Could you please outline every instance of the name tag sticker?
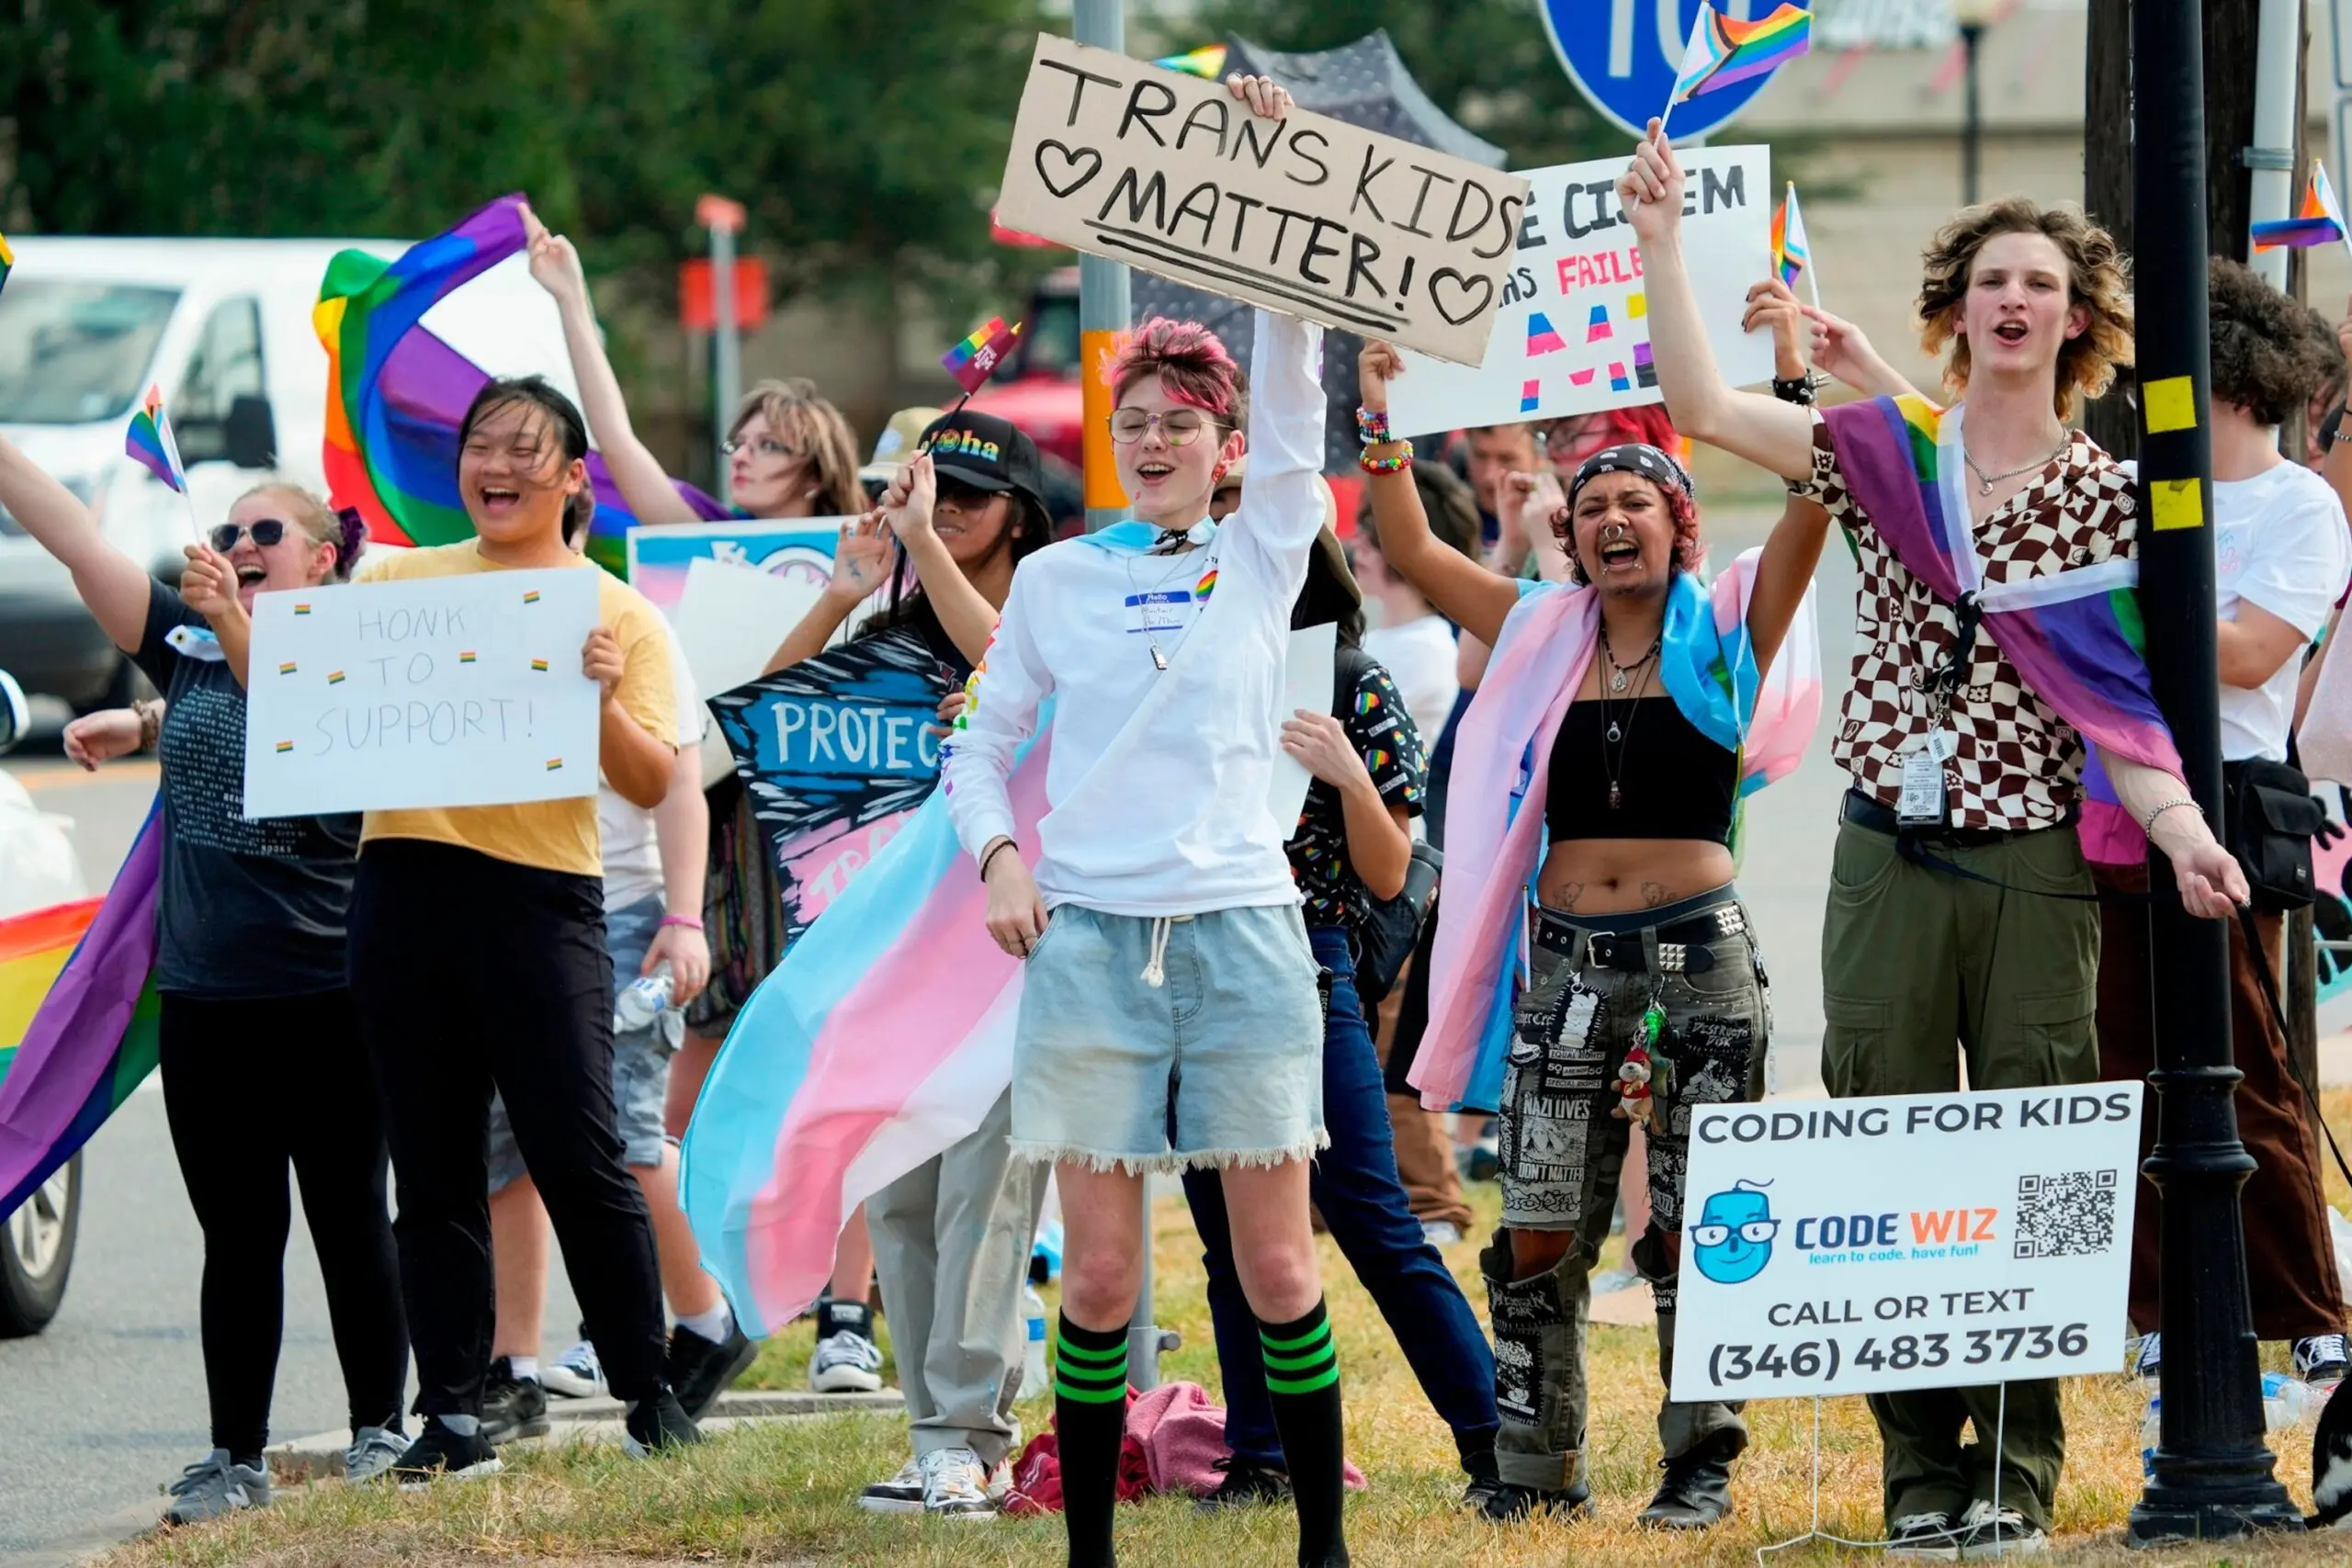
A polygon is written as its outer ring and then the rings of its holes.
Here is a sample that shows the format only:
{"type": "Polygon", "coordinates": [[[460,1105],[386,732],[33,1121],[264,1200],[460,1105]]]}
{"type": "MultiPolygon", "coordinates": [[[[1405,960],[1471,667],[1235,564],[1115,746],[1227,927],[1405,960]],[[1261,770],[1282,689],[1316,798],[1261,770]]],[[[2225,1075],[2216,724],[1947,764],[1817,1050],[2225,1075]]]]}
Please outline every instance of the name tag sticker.
{"type": "Polygon", "coordinates": [[[1182,629],[1190,625],[1197,608],[1193,593],[1186,590],[1170,590],[1128,595],[1125,600],[1128,631],[1132,634],[1145,634],[1182,629]]]}

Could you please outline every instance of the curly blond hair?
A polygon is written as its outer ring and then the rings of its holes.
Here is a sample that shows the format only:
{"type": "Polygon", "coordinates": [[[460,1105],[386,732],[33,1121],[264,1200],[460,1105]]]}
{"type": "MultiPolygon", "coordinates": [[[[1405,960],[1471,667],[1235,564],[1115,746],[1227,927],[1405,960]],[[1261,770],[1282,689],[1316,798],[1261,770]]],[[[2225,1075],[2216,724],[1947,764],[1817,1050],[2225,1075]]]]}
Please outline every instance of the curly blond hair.
{"type": "Polygon", "coordinates": [[[762,416],[775,438],[808,458],[823,514],[848,515],[862,513],[868,504],[858,471],[857,444],[851,427],[833,403],[820,395],[815,383],[807,378],[763,378],[741,400],[728,431],[731,439],[754,414],[762,416]]]}
{"type": "Polygon", "coordinates": [[[2063,343],[2058,358],[2054,406],[2061,420],[2072,420],[2078,397],[2100,397],[2113,382],[2118,367],[2133,362],[2134,313],[2127,260],[2109,233],[2071,203],[2044,208],[2024,197],[2012,197],[1963,209],[1939,231],[1923,255],[1925,272],[1917,306],[1923,349],[1932,356],[1951,350],[1944,372],[1945,385],[1955,396],[1965,392],[1972,364],[1969,341],[1956,329],[1975,259],[1989,240],[2005,233],[2037,233],[2053,242],[2066,260],[2069,275],[2069,305],[2086,305],[2090,319],[2084,333],[2063,343]]]}

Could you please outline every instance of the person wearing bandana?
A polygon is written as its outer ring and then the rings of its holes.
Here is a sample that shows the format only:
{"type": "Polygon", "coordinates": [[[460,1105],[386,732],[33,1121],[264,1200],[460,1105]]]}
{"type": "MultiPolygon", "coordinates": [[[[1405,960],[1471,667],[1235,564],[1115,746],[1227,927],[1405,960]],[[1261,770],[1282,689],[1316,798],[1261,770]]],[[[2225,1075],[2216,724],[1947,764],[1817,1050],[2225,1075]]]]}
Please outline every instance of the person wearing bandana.
{"type": "MultiPolygon", "coordinates": [[[[1592,1271],[1607,1235],[1633,1124],[1645,1127],[1652,1218],[1631,1255],[1655,1293],[1662,1371],[1672,1363],[1683,1183],[1692,1106],[1759,1097],[1770,1027],[1763,961],[1732,882],[1741,796],[1795,765],[1819,706],[1809,586],[1821,531],[1788,522],[1703,587],[1694,481],[1674,455],[1644,443],[1611,445],[1584,457],[1552,523],[1571,563],[1568,583],[1519,581],[1474,563],[1433,539],[1410,476],[1411,444],[1390,438],[1386,387],[1404,368],[1393,346],[1373,341],[1360,358],[1362,461],[1388,563],[1495,654],[1457,736],[1446,823],[1448,863],[1431,972],[1430,1022],[1410,1077],[1428,1105],[1499,1109],[1503,1224],[1481,1256],[1496,1344],[1498,1488],[1484,1503],[1494,1519],[1588,1512],[1586,1336],[1592,1271]],[[1522,991],[1513,961],[1523,931],[1531,959],[1522,991]]],[[[1664,1476],[1641,1522],[1659,1529],[1705,1529],[1728,1516],[1730,1465],[1747,1441],[1739,1404],[1667,1401],[1659,1412],[1664,1476]]]]}

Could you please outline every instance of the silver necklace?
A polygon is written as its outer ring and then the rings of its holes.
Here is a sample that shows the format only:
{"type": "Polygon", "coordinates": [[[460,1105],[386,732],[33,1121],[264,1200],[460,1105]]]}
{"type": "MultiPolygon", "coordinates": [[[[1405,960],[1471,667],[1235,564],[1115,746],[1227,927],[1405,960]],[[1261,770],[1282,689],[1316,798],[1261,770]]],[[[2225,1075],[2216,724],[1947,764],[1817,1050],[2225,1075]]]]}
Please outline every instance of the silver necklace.
{"type": "MultiPolygon", "coordinates": [[[[1611,672],[1609,687],[1611,692],[1622,693],[1627,689],[1630,677],[1642,669],[1659,650],[1662,645],[1662,635],[1654,640],[1650,648],[1630,665],[1619,666],[1614,660],[1604,622],[1600,633],[1605,660],[1609,663],[1611,672]]],[[[1617,738],[1612,734],[1610,739],[1613,741],[1617,738]]]]}
{"type": "Polygon", "coordinates": [[[1968,451],[1963,441],[1963,457],[1968,467],[1980,481],[1980,495],[1991,496],[1996,483],[2039,470],[2056,461],[2071,443],[2071,432],[2063,434],[2056,447],[2044,458],[1997,475],[1987,475],[1968,451]]]}
{"type": "Polygon", "coordinates": [[[1126,557],[1125,568],[1133,600],[1136,603],[1137,614],[1144,618],[1148,653],[1156,671],[1164,673],[1170,667],[1169,658],[1158,642],[1157,630],[1149,625],[1149,611],[1147,595],[1159,593],[1184,570],[1189,562],[1189,531],[1163,530],[1161,539],[1142,555],[1165,551],[1176,563],[1147,590],[1138,587],[1134,573],[1135,556],[1126,557]]]}

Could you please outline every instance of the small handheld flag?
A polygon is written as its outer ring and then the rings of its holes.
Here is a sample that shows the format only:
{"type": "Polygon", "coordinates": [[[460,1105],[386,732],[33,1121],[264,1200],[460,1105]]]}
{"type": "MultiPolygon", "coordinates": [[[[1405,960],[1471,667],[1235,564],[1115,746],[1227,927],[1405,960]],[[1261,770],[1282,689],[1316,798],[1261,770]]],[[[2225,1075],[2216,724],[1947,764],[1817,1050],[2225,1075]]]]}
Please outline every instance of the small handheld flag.
{"type": "Polygon", "coordinates": [[[1794,185],[1791,181],[1786,186],[1784,199],[1772,217],[1770,234],[1774,266],[1783,285],[1792,289],[1800,275],[1806,276],[1815,307],[1820,306],[1817,279],[1812,276],[1809,244],[1794,185]]]}
{"type": "Polygon", "coordinates": [[[126,454],[141,464],[175,491],[186,494],[185,475],[171,432],[158,386],[151,386],[141,410],[133,415],[126,435],[126,454]]]}
{"type": "Polygon", "coordinates": [[[13,253],[6,242],[5,235],[0,235],[0,288],[5,288],[6,278],[14,264],[13,253]]]}
{"type": "Polygon", "coordinates": [[[2297,248],[2344,241],[2352,245],[2352,235],[2320,162],[2314,159],[2311,178],[2296,216],[2288,219],[2256,222],[2250,228],[2256,252],[2278,248],[2297,248]]]}
{"type": "Polygon", "coordinates": [[[1720,90],[1770,72],[1809,50],[1811,14],[1792,4],[1781,4],[1769,16],[1750,23],[1733,19],[1710,5],[1702,5],[1694,22],[1668,107],[1705,93],[1720,90]]]}
{"type": "Polygon", "coordinates": [[[964,389],[967,399],[983,386],[1014,345],[1022,327],[1007,328],[1002,317],[996,317],[973,332],[968,337],[956,344],[943,357],[942,364],[964,389]]]}
{"type": "Polygon", "coordinates": [[[1156,59],[1153,63],[1162,68],[1217,82],[1223,75],[1227,55],[1227,47],[1222,44],[1207,45],[1186,52],[1156,59]]]}

